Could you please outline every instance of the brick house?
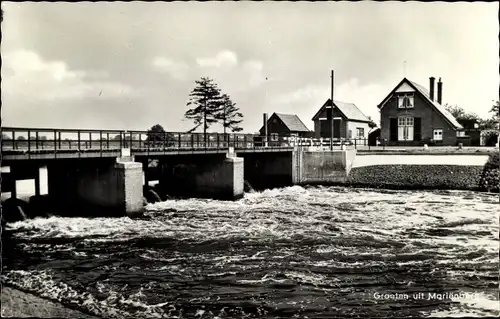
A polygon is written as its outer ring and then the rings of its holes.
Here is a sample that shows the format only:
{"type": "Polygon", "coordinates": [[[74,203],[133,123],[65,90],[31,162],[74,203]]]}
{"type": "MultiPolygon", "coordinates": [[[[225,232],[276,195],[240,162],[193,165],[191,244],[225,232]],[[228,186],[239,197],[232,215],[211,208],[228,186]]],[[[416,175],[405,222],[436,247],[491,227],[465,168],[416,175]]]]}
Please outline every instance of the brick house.
{"type": "Polygon", "coordinates": [[[311,137],[312,133],[305,125],[296,114],[291,114],[273,113],[267,120],[267,114],[264,114],[264,124],[260,130],[259,129],[260,136],[266,136],[271,137],[267,140],[272,141],[278,141],[279,136],[311,137]],[[266,125],[267,127],[267,133],[266,130],[266,125]]]}
{"type": "Polygon", "coordinates": [[[464,135],[463,127],[452,114],[447,111],[442,104],[442,83],[440,78],[437,84],[437,100],[434,99],[434,86],[435,78],[430,76],[430,92],[422,86],[405,78],[390,92],[378,106],[380,113],[381,139],[386,141],[388,145],[404,145],[406,146],[427,144],[432,145],[456,145],[459,138],[464,135]]]}
{"type": "Polygon", "coordinates": [[[332,126],[331,119],[333,115],[333,137],[337,138],[354,139],[352,138],[366,139],[370,130],[369,124],[371,121],[359,109],[355,104],[342,102],[334,100],[333,114],[332,111],[332,100],[328,99],[324,104],[317,112],[312,119],[314,122],[314,134],[316,138],[331,138],[332,126]]]}

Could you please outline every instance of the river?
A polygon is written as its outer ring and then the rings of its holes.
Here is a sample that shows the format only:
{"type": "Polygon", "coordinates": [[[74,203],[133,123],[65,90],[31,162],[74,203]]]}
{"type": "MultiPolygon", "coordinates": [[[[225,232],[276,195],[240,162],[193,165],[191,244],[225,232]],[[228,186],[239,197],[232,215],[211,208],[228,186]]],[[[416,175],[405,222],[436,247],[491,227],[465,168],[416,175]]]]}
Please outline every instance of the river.
{"type": "Polygon", "coordinates": [[[499,195],[462,191],[393,191],[328,187],[294,187],[246,194],[244,198],[236,202],[193,199],[169,201],[147,205],[146,219],[112,218],[41,218],[14,223],[7,227],[11,237],[6,258],[2,278],[6,283],[64,303],[105,318],[269,318],[290,317],[305,318],[415,316],[498,316],[499,235],[499,195]]]}

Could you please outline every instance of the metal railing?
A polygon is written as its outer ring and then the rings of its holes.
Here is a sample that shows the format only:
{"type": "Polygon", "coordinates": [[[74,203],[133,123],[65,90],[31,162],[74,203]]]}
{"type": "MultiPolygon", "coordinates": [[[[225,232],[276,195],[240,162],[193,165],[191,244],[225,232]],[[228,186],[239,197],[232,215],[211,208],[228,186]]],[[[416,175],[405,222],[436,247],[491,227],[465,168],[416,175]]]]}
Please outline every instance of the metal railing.
{"type": "Polygon", "coordinates": [[[347,146],[355,147],[368,145],[367,139],[335,139],[331,143],[329,138],[304,138],[287,135],[271,136],[261,136],[257,134],[231,133],[224,134],[220,133],[196,133],[111,130],[78,129],[34,128],[2,127],[1,147],[3,152],[38,152],[42,153],[49,152],[95,152],[118,151],[124,148],[130,148],[132,152],[165,152],[179,150],[194,150],[198,149],[213,150],[223,150],[232,147],[236,149],[263,149],[321,146],[326,148],[332,144],[337,148],[347,146]]]}

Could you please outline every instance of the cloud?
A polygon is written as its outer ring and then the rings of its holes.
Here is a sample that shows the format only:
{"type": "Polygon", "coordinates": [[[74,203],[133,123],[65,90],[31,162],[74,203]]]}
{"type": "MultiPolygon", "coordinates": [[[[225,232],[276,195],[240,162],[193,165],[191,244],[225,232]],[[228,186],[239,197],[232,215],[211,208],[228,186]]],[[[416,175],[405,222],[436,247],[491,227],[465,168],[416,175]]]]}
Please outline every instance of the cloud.
{"type": "Polygon", "coordinates": [[[199,66],[203,67],[226,68],[230,68],[235,67],[238,63],[238,59],[236,53],[228,50],[223,50],[218,53],[215,57],[210,57],[196,58],[196,61],[199,66]]]}
{"type": "Polygon", "coordinates": [[[163,57],[157,57],[153,60],[152,65],[158,70],[170,74],[173,78],[181,80],[185,80],[188,76],[189,66],[187,63],[183,62],[175,61],[171,59],[163,57]]]}
{"type": "Polygon", "coordinates": [[[4,80],[2,93],[9,97],[16,99],[24,99],[44,101],[75,99],[81,99],[90,97],[113,98],[133,95],[135,91],[129,86],[118,82],[110,81],[106,81],[108,73],[100,71],[92,71],[88,72],[81,70],[72,70],[62,61],[45,61],[38,55],[34,52],[25,50],[18,50],[3,54],[2,60],[4,64],[2,70],[4,80]]]}
{"type": "Polygon", "coordinates": [[[264,66],[262,61],[254,60],[248,60],[250,61],[245,61],[242,66],[242,68],[246,75],[250,86],[257,86],[265,82],[267,78],[264,74],[263,72],[264,70],[264,66]]]}

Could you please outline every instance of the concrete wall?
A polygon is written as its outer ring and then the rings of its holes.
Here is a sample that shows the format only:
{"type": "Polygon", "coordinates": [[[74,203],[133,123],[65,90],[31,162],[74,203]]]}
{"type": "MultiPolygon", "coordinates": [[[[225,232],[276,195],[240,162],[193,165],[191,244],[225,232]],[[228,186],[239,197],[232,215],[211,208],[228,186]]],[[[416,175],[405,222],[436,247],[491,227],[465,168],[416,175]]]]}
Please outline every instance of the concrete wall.
{"type": "Polygon", "coordinates": [[[335,150],[331,151],[302,151],[300,157],[301,159],[299,184],[315,183],[332,183],[344,181],[348,175],[355,159],[356,154],[356,150],[335,150]]]}
{"type": "Polygon", "coordinates": [[[185,197],[205,197],[217,199],[226,199],[230,200],[239,198],[243,196],[244,178],[243,179],[244,167],[243,159],[235,157],[227,158],[223,155],[195,155],[191,156],[175,156],[167,158],[162,158],[160,162],[161,170],[159,182],[161,188],[169,195],[185,197]]]}
{"type": "Polygon", "coordinates": [[[351,169],[356,154],[356,150],[313,151],[296,149],[295,151],[271,153],[255,153],[239,154],[244,158],[245,164],[245,179],[256,189],[260,189],[289,186],[297,184],[320,183],[329,183],[343,181],[351,169]]]}

